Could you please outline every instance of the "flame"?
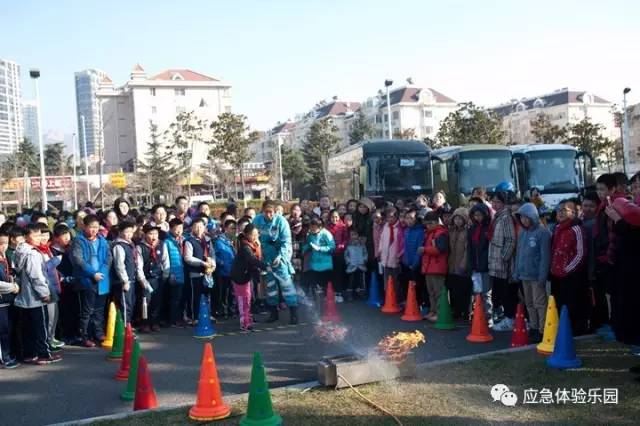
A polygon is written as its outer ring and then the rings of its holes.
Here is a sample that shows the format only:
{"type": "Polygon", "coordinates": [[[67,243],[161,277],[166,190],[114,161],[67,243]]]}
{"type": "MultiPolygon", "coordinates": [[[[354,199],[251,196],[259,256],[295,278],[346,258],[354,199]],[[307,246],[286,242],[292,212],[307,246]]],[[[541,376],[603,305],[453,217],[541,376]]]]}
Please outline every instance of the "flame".
{"type": "Polygon", "coordinates": [[[377,344],[377,351],[383,356],[389,360],[399,362],[403,361],[411,350],[426,342],[424,334],[417,330],[413,332],[399,332],[385,337],[377,344]]]}
{"type": "Polygon", "coordinates": [[[315,327],[315,335],[322,340],[329,343],[340,342],[344,340],[348,332],[348,328],[344,326],[330,322],[319,322],[315,327]]]}

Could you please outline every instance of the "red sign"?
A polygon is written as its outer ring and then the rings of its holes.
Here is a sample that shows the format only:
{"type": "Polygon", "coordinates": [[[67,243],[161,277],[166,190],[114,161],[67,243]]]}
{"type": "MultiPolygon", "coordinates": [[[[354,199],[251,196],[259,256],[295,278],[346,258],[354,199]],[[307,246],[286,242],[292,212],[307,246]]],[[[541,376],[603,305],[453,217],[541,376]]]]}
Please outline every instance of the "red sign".
{"type": "MultiPolygon", "coordinates": [[[[71,176],[53,176],[45,178],[46,184],[46,189],[49,191],[61,191],[73,188],[73,182],[71,176]]],[[[40,177],[31,177],[31,190],[40,190],[40,177]]]]}

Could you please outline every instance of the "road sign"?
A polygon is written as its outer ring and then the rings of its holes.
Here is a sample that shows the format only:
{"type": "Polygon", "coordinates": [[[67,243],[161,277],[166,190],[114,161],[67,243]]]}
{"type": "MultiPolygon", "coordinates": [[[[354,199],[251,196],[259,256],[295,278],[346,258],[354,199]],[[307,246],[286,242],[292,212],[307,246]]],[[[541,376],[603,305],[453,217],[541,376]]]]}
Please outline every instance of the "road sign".
{"type": "Polygon", "coordinates": [[[110,184],[114,187],[119,189],[123,189],[126,188],[127,183],[126,182],[126,177],[125,173],[113,173],[109,175],[110,180],[110,184]]]}

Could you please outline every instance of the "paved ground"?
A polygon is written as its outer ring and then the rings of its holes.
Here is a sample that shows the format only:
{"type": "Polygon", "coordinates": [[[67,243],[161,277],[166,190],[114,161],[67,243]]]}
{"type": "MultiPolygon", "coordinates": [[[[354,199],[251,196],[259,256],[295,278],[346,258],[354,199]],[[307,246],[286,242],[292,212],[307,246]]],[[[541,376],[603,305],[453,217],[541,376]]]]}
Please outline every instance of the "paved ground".
{"type": "MultiPolygon", "coordinates": [[[[505,348],[509,345],[510,333],[494,333],[495,340],[488,344],[470,344],[464,339],[470,328],[462,323],[456,330],[446,331],[436,330],[425,321],[414,323],[402,322],[398,316],[385,315],[361,303],[338,305],[345,322],[352,327],[345,342],[341,344],[328,344],[320,341],[313,335],[312,316],[308,311],[302,315],[303,324],[293,327],[287,326],[288,314],[284,313],[280,322],[273,325],[260,324],[256,327],[275,329],[248,334],[224,335],[213,340],[219,374],[225,394],[248,392],[252,351],[261,351],[267,369],[270,386],[277,387],[316,379],[316,362],[324,356],[358,352],[365,353],[389,332],[420,330],[426,335],[427,343],[416,351],[418,363],[505,348]]],[[[127,411],[132,410],[132,404],[121,402],[118,397],[125,384],[112,379],[119,364],[105,361],[105,350],[96,349],[68,348],[64,352],[64,360],[56,364],[42,367],[22,366],[15,370],[0,370],[0,424],[25,426],[47,424],[127,411]]],[[[194,401],[202,352],[203,341],[191,337],[192,329],[164,329],[160,333],[140,336],[143,353],[147,358],[160,405],[172,405],[194,401]]],[[[216,325],[218,333],[237,332],[237,322],[232,320],[216,325]]]]}

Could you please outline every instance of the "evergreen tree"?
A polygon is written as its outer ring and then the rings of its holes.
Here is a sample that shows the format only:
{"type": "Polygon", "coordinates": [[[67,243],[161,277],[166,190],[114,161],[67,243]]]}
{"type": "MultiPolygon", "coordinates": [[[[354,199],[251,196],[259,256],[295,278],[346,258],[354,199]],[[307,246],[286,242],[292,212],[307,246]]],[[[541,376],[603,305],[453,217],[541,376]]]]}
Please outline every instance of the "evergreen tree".
{"type": "Polygon", "coordinates": [[[367,120],[363,113],[358,112],[350,130],[349,135],[350,144],[352,145],[360,142],[364,140],[372,137],[374,133],[374,128],[371,122],[367,120]]]}
{"type": "Polygon", "coordinates": [[[313,123],[306,135],[304,146],[303,155],[308,169],[310,173],[310,182],[313,187],[322,194],[327,192],[328,188],[328,160],[331,155],[335,153],[340,142],[340,138],[337,133],[339,129],[333,123],[330,118],[324,118],[313,123]]]}
{"type": "Polygon", "coordinates": [[[49,144],[44,146],[44,156],[45,170],[47,175],[57,176],[65,174],[67,169],[66,166],[66,161],[64,153],[65,145],[61,142],[49,144]]]}
{"type": "Polygon", "coordinates": [[[194,144],[202,140],[202,134],[206,121],[199,119],[193,111],[178,114],[175,121],[169,127],[165,134],[168,144],[170,156],[177,164],[176,169],[178,175],[183,177],[187,182],[189,196],[191,196],[191,183],[192,167],[194,144]]]}
{"type": "Polygon", "coordinates": [[[535,138],[536,142],[546,144],[561,143],[563,139],[565,139],[567,135],[567,130],[566,126],[559,126],[552,123],[549,116],[544,113],[539,113],[535,119],[530,122],[531,126],[531,132],[535,138]]]}
{"type": "Polygon", "coordinates": [[[299,188],[304,184],[307,183],[311,177],[303,156],[300,152],[283,145],[281,148],[283,178],[285,182],[290,182],[295,192],[299,188]]]}
{"type": "Polygon", "coordinates": [[[169,194],[175,186],[176,169],[173,165],[172,154],[164,151],[157,124],[150,122],[151,139],[147,144],[147,151],[145,155],[145,161],[139,161],[137,165],[137,174],[146,185],[148,189],[148,193],[152,200],[158,200],[160,196],[169,194]]]}

